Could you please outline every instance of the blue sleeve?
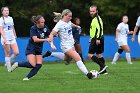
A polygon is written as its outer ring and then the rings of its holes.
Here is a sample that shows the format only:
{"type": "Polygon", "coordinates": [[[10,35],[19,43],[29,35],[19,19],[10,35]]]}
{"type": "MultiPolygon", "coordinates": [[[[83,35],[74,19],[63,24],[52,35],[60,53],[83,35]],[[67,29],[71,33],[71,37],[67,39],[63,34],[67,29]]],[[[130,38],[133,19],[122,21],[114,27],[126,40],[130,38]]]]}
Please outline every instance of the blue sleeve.
{"type": "Polygon", "coordinates": [[[72,34],[74,35],[76,32],[77,27],[76,29],[76,27],[72,27],[72,34]]]}
{"type": "Polygon", "coordinates": [[[46,37],[48,37],[49,36],[51,32],[49,28],[48,29],[47,25],[45,25],[46,31],[47,29],[45,36],[46,37]]]}
{"type": "Polygon", "coordinates": [[[30,37],[37,36],[37,30],[33,25],[30,30],[30,37]]]}

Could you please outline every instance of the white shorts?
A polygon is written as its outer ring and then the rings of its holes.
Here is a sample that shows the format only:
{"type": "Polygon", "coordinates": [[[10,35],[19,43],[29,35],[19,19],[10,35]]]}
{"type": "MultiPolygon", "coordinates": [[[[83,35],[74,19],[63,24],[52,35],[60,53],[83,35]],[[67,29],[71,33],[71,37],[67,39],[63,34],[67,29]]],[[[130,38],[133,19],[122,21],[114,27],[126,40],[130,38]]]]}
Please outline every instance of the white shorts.
{"type": "MultiPolygon", "coordinates": [[[[17,43],[15,38],[11,39],[13,40],[8,40],[7,39],[6,44],[13,44],[17,43]]],[[[1,41],[2,46],[4,43],[2,38],[1,41]]]]}
{"type": "Polygon", "coordinates": [[[69,46],[71,45],[67,46],[69,45],[64,45],[66,46],[61,46],[62,52],[65,53],[70,49],[75,47],[74,46],[74,45],[69,46]]]}
{"type": "Polygon", "coordinates": [[[117,42],[119,46],[129,45],[127,43],[127,42],[128,41],[119,41],[117,42]]]}
{"type": "Polygon", "coordinates": [[[140,46],[140,33],[138,36],[138,42],[140,46]]]}

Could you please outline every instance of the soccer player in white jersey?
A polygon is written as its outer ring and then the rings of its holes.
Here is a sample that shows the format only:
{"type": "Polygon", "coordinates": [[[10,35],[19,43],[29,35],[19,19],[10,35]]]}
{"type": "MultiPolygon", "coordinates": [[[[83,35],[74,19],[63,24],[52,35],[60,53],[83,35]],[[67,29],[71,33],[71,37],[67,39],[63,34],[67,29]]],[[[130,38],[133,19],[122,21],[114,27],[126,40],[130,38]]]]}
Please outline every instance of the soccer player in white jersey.
{"type": "Polygon", "coordinates": [[[70,21],[72,18],[72,12],[68,9],[64,9],[61,15],[61,19],[59,21],[55,26],[52,31],[50,35],[53,41],[53,36],[58,35],[60,37],[61,41],[61,48],[63,52],[64,53],[61,53],[57,54],[57,57],[62,59],[64,60],[70,57],[74,59],[75,60],[78,67],[89,79],[93,79],[91,78],[93,77],[91,72],[88,72],[87,68],[86,68],[81,59],[79,55],[76,51],[74,47],[74,41],[72,33],[72,26],[78,27],[80,27],[74,24],[70,21]]]}
{"type": "Polygon", "coordinates": [[[126,52],[126,57],[128,64],[132,64],[131,59],[130,53],[130,49],[127,43],[127,35],[129,34],[133,34],[133,31],[129,31],[129,27],[127,23],[128,21],[128,15],[127,17],[126,15],[122,17],[122,22],[118,24],[120,25],[117,26],[116,32],[116,36],[115,40],[118,44],[119,46],[118,50],[115,54],[113,59],[112,64],[116,64],[116,62],[119,57],[119,56],[123,51],[124,49],[126,52]]]}
{"type": "MultiPolygon", "coordinates": [[[[135,36],[137,32],[139,27],[140,27],[140,15],[137,20],[136,25],[134,29],[134,32],[132,38],[132,42],[136,41],[135,40],[135,36]]],[[[140,46],[140,31],[139,29],[138,38],[138,42],[140,46]]]]}
{"type": "Polygon", "coordinates": [[[4,49],[5,55],[5,60],[8,72],[11,72],[11,62],[13,62],[16,57],[19,53],[19,51],[16,40],[15,37],[16,39],[16,31],[15,33],[13,18],[9,16],[9,8],[7,7],[3,7],[1,8],[2,16],[1,18],[0,16],[0,25],[1,39],[1,43],[4,49]],[[13,54],[10,56],[10,49],[12,49],[13,54]]]}

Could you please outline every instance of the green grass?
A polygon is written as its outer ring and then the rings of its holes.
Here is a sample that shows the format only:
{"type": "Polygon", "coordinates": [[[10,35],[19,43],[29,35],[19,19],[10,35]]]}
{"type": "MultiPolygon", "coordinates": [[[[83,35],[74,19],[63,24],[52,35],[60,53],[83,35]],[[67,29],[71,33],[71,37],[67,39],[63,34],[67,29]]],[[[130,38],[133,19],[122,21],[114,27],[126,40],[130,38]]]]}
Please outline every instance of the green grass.
{"type": "MultiPolygon", "coordinates": [[[[17,68],[14,72],[10,73],[7,72],[5,67],[1,63],[0,68],[0,93],[140,93],[140,62],[136,61],[135,60],[133,65],[128,65],[124,59],[123,61],[119,61],[116,65],[112,65],[109,60],[107,63],[108,67],[109,66],[108,70],[109,74],[107,75],[101,75],[98,79],[94,79],[90,80],[81,72],[79,70],[74,62],[73,62],[69,65],[65,65],[65,64],[61,62],[57,63],[46,63],[42,65],[44,66],[40,69],[39,73],[28,81],[24,81],[22,80],[28,73],[30,69],[21,68],[17,68]]],[[[91,62],[86,62],[86,65],[89,70],[95,69],[98,70],[98,66],[95,63],[91,62]]]]}

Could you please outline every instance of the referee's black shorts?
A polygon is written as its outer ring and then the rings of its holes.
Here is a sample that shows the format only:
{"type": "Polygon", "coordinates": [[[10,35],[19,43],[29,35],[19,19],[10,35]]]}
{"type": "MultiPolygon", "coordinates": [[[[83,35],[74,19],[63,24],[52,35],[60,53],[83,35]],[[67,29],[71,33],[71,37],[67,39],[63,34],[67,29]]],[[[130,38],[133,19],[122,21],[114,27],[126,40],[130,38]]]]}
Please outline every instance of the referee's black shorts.
{"type": "Polygon", "coordinates": [[[96,41],[97,39],[96,38],[92,38],[91,43],[90,41],[89,49],[88,53],[91,54],[96,54],[94,53],[99,54],[100,54],[104,52],[104,38],[103,36],[100,40],[100,44],[98,45],[96,45],[96,41]]]}

